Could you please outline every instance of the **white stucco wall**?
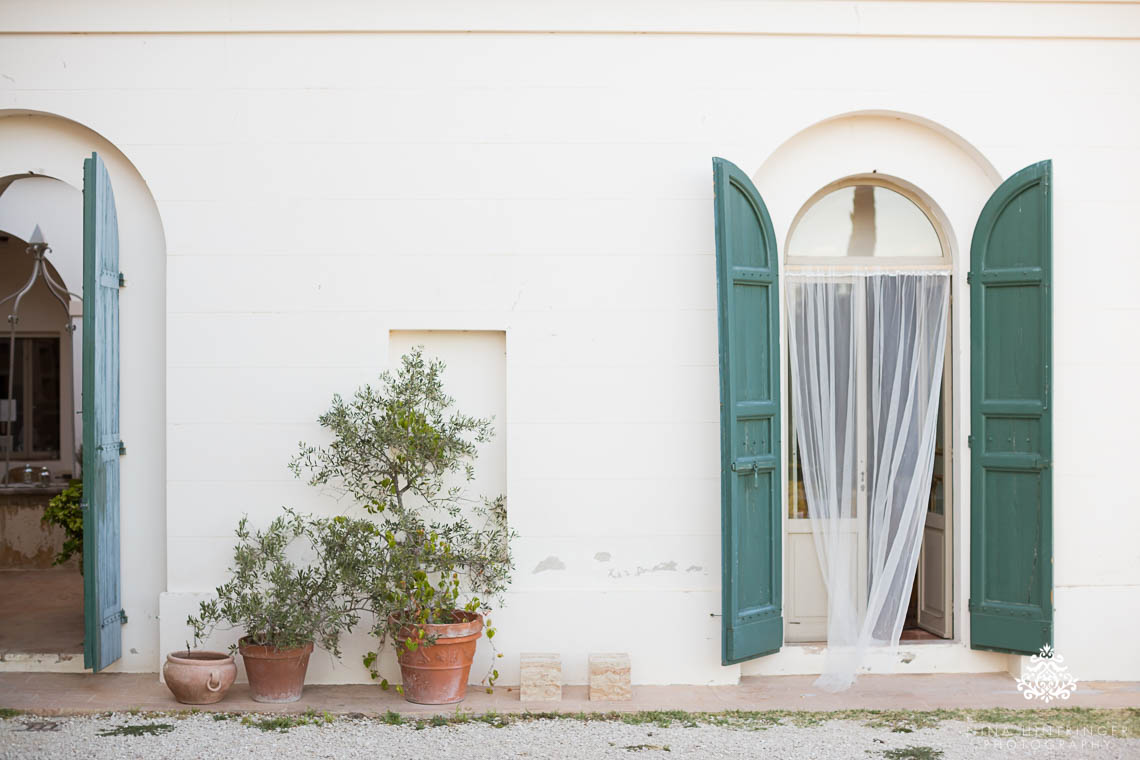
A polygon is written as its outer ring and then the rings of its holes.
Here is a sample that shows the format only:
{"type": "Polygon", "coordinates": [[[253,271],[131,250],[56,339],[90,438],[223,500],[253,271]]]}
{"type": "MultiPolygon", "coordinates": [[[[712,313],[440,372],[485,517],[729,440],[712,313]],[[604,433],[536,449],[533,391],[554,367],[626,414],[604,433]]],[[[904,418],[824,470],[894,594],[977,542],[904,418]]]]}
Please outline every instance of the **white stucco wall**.
{"type": "MultiPolygon", "coordinates": [[[[506,486],[519,566],[508,609],[499,619],[504,683],[516,680],[518,651],[561,651],[567,682],[582,683],[589,651],[630,651],[638,683],[733,682],[743,669],[720,666],[720,557],[717,365],[710,156],[723,155],[757,178],[783,239],[789,218],[819,185],[885,161],[943,208],[964,254],[983,189],[1033,161],[1054,160],[1054,445],[1056,642],[1077,678],[1140,678],[1140,661],[1125,625],[1140,607],[1140,511],[1129,483],[1140,400],[1132,390],[1140,316],[1135,291],[1140,265],[1130,226],[1140,206],[1140,6],[1130,3],[666,3],[652,13],[633,2],[582,6],[498,2],[452,6],[326,4],[276,3],[270,12],[205,2],[174,12],[122,5],[97,15],[79,3],[9,3],[0,59],[0,107],[58,113],[92,128],[128,155],[155,199],[166,237],[165,388],[165,442],[164,514],[124,548],[124,561],[162,569],[123,576],[137,606],[162,604],[161,638],[147,648],[149,668],[186,638],[182,623],[198,596],[223,580],[237,517],[266,521],[284,504],[328,513],[345,507],[294,480],[285,467],[299,440],[317,436],[316,418],[333,392],[347,392],[388,365],[390,330],[480,330],[505,332],[506,486]],[[822,120],[866,111],[916,116],[936,126],[901,129],[916,139],[819,140],[808,181],[794,171],[778,182],[777,149],[822,120]],[[938,167],[958,151],[963,182],[949,182],[938,167]]],[[[969,651],[961,641],[923,649],[913,665],[926,670],[1004,669],[1006,657],[969,651]]],[[[357,638],[339,667],[318,656],[310,681],[365,680],[357,638]]],[[[744,672],[789,672],[816,667],[803,647],[745,667],[744,672]]],[[[963,628],[967,563],[959,560],[957,608],[963,628]]],[[[956,373],[966,378],[965,344],[957,344],[956,373]]],[[[968,514],[958,481],[959,538],[968,514]]]]}

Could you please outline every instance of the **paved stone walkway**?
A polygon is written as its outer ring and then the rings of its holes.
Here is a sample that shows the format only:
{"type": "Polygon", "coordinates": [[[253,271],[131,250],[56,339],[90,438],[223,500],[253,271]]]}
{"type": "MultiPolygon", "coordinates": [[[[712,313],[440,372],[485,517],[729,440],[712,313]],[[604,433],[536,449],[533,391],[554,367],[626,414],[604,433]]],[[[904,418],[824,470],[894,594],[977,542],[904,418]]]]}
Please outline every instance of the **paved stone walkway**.
{"type": "MultiPolygon", "coordinates": [[[[747,677],[737,686],[634,686],[632,702],[589,702],[585,687],[565,686],[561,702],[520,702],[517,687],[498,687],[492,695],[473,685],[461,708],[482,714],[493,710],[502,713],[529,711],[576,712],[665,710],[704,711],[784,709],[822,711],[848,709],[1022,708],[1041,707],[1043,703],[1027,701],[1017,690],[1014,679],[1008,674],[881,675],[862,676],[850,691],[833,695],[812,687],[813,676],[747,677]]],[[[42,714],[72,714],[139,709],[150,711],[185,710],[154,674],[0,673],[0,706],[42,714]]],[[[303,712],[310,709],[338,714],[359,713],[370,716],[392,710],[409,716],[454,713],[457,706],[435,707],[410,704],[392,690],[385,692],[376,685],[307,686],[300,701],[287,705],[270,705],[251,701],[245,684],[236,684],[222,702],[201,710],[276,712],[303,712]]],[[[1140,682],[1081,682],[1070,700],[1050,703],[1049,707],[1140,707],[1140,682]]]]}

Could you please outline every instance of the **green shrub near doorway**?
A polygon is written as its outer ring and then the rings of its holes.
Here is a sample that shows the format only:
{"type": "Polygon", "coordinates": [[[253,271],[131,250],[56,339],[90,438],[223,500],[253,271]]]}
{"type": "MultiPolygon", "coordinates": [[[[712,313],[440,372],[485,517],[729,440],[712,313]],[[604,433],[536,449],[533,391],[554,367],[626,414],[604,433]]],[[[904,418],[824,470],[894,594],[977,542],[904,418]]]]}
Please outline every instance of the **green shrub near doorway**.
{"type": "MultiPolygon", "coordinates": [[[[83,550],[83,516],[81,506],[83,495],[83,480],[74,479],[69,482],[68,487],[50,500],[41,520],[42,525],[57,525],[64,529],[65,539],[62,548],[53,561],[53,565],[63,565],[76,555],[81,559],[83,550]]],[[[78,564],[80,573],[82,573],[82,560],[78,564]]]]}

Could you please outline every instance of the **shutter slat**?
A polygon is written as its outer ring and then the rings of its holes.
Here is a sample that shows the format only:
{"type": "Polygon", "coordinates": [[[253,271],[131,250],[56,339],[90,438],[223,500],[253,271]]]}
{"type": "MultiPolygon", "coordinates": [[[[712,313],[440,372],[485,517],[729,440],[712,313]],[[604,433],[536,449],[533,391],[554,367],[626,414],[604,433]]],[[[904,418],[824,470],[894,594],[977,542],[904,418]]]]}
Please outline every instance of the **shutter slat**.
{"type": "Polygon", "coordinates": [[[102,161],[95,153],[84,164],[83,388],[82,392],[84,498],[88,506],[84,514],[84,592],[85,622],[84,665],[98,672],[121,657],[123,614],[121,600],[119,496],[119,459],[121,448],[119,425],[119,346],[118,291],[120,285],[117,218],[110,178],[102,161]]]}
{"type": "Polygon", "coordinates": [[[1033,655],[1053,640],[1052,571],[1052,495],[1051,468],[1052,430],[1049,397],[1051,370],[1051,301],[1049,292],[1052,250],[1050,178],[1051,162],[1045,161],[1019,171],[997,189],[981,213],[971,245],[971,598],[971,647],[1033,655]]]}
{"type": "Polygon", "coordinates": [[[727,665],[777,651],[782,643],[781,505],[779,387],[779,308],[775,235],[764,202],[746,175],[732,163],[718,158],[713,160],[714,176],[721,408],[722,571],[722,661],[727,665]]]}

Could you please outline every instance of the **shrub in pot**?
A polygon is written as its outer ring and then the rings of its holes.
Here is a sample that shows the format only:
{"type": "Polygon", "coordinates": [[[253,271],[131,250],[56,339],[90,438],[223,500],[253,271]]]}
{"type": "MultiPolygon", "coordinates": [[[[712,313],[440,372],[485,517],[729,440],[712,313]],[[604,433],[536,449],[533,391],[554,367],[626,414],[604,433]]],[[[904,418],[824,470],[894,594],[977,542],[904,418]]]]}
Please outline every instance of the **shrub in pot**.
{"type": "Polygon", "coordinates": [[[198,615],[187,618],[197,644],[219,626],[242,629],[245,633],[231,649],[242,655],[253,700],[261,702],[292,702],[300,698],[311,652],[316,644],[339,658],[341,635],[358,623],[358,588],[379,533],[372,521],[342,517],[323,518],[302,515],[287,509],[264,530],[251,530],[246,516],[239,521],[229,581],[216,588],[217,598],[201,602],[198,615]]]}
{"type": "MultiPolygon", "coordinates": [[[[311,484],[339,486],[375,517],[378,532],[373,544],[371,572],[360,574],[359,605],[375,614],[373,630],[381,646],[393,645],[401,667],[402,684],[396,688],[411,702],[442,705],[464,699],[477,639],[485,632],[489,642],[496,632],[487,616],[506,588],[512,568],[504,498],[467,500],[464,485],[473,479],[477,445],[493,437],[492,420],[467,416],[454,410],[454,401],[442,391],[442,361],[425,359],[421,347],[404,356],[396,373],[383,373],[378,387],[363,386],[348,401],[334,395],[331,407],[318,422],[332,434],[332,444],[322,447],[304,445],[292,464],[295,474],[307,473],[311,484]]],[[[363,658],[373,678],[379,678],[376,651],[363,658]]],[[[492,687],[498,675],[493,663],[484,679],[492,687]]]]}

